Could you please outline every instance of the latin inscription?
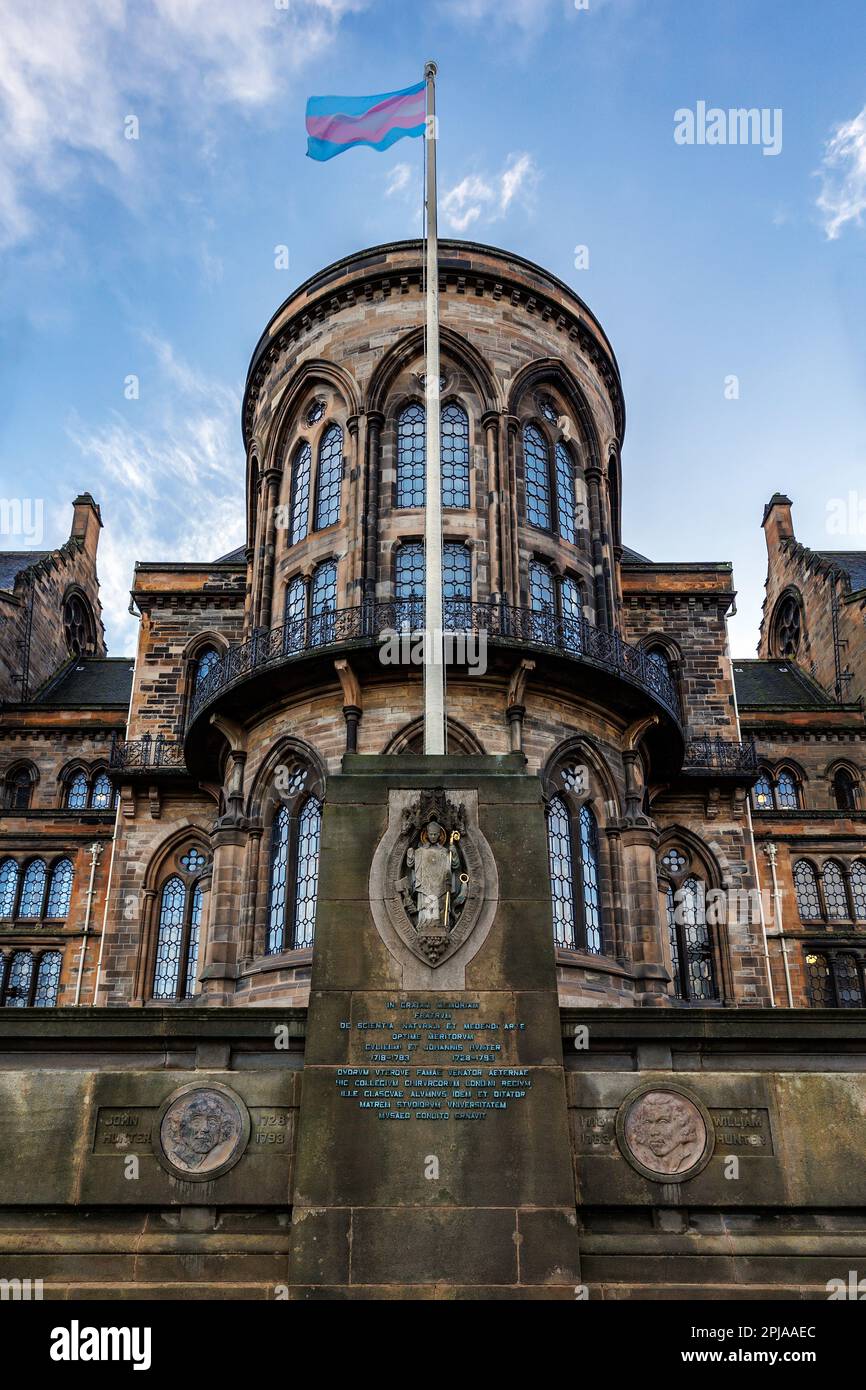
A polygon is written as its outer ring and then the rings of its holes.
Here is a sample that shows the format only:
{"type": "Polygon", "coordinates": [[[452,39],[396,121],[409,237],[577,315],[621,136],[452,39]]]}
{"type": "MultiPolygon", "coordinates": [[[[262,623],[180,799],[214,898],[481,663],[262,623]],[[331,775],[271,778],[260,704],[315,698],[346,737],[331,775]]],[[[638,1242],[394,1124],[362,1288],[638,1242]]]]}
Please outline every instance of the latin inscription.
{"type": "Polygon", "coordinates": [[[508,1035],[525,1031],[525,1023],[496,1021],[483,1017],[479,1002],[459,1000],[401,1001],[386,1001],[387,1017],[354,1022],[343,1020],[339,1025],[342,1031],[358,1030],[367,1065],[337,1067],[335,1081],[340,1096],[383,1121],[480,1121],[525,1099],[532,1085],[529,1067],[502,1064],[503,1043],[508,1035]]]}

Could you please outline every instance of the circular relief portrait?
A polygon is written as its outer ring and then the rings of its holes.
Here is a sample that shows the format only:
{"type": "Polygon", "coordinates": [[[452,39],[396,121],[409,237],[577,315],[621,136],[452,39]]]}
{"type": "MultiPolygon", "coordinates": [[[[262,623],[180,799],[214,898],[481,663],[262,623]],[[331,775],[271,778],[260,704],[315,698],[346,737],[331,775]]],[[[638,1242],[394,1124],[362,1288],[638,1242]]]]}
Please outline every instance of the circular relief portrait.
{"type": "Polygon", "coordinates": [[[161,1107],[156,1128],[155,1152],[162,1166],[174,1176],[190,1181],[211,1180],[226,1172],[238,1162],[248,1144],[250,1131],[250,1116],[242,1100],[227,1087],[213,1083],[207,1086],[190,1085],[172,1093],[161,1107]]]}
{"type": "Polygon", "coordinates": [[[678,1088],[663,1088],[650,1086],[633,1093],[624,1101],[617,1115],[616,1129],[619,1146],[625,1158],[643,1175],[655,1181],[678,1182],[695,1176],[709,1161],[714,1146],[714,1131],[708,1112],[697,1100],[678,1088]]]}

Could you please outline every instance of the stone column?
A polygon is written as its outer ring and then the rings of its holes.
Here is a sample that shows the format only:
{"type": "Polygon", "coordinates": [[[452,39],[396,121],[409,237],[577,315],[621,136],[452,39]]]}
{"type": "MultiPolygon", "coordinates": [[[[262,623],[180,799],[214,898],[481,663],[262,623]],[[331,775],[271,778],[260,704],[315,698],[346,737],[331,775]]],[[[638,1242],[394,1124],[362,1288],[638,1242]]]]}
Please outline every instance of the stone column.
{"type": "Polygon", "coordinates": [[[584,471],[587,485],[595,602],[595,622],[597,627],[607,630],[611,628],[611,614],[608,594],[609,578],[605,573],[604,541],[605,537],[604,512],[601,494],[602,471],[599,466],[592,464],[584,471]]]}
{"type": "Polygon", "coordinates": [[[515,606],[520,606],[519,527],[517,500],[517,445],[520,423],[516,417],[503,413],[500,437],[500,458],[504,460],[499,472],[503,483],[503,549],[507,556],[504,585],[508,601],[515,606]]]}
{"type": "Polygon", "coordinates": [[[501,559],[501,501],[499,471],[499,417],[496,412],[490,411],[483,415],[481,422],[485,435],[485,452],[487,476],[487,527],[490,601],[496,603],[502,596],[503,585],[501,559]]]}
{"type": "Polygon", "coordinates": [[[380,501],[381,433],[385,418],[380,412],[370,412],[367,417],[366,478],[366,502],[364,516],[364,546],[363,591],[365,599],[375,600],[378,574],[378,544],[380,501]]]}
{"type": "Polygon", "coordinates": [[[260,608],[258,618],[258,627],[270,628],[272,618],[272,607],[275,577],[274,572],[277,498],[282,473],[276,469],[269,469],[264,475],[265,484],[264,495],[264,542],[261,561],[262,571],[260,608]]]}

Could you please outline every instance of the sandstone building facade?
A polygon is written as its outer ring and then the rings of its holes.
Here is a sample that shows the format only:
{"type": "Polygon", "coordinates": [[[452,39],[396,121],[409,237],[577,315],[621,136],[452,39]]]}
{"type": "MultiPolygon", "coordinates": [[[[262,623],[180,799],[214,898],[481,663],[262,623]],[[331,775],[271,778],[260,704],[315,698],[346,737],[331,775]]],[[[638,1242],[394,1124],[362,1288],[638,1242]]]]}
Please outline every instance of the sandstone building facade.
{"type": "MultiPolygon", "coordinates": [[[[779,1128],[808,1122],[763,1091],[776,1067],[810,1072],[827,1049],[829,1009],[841,1027],[821,1103],[831,1107],[835,1086],[862,1126],[860,1016],[866,1004],[865,555],[808,549],[794,538],[790,500],[777,493],[765,509],[768,575],[758,660],[731,661],[725,624],[735,596],[729,563],[656,563],[627,548],[620,532],[625,401],[615,354],[598,320],[568,286],[520,257],[466,242],[440,244],[445,614],[447,627],[476,641],[447,672],[448,755],[437,771],[421,760],[422,668],[384,658],[389,634],[409,640],[423,624],[424,413],[422,254],[418,243],[392,244],[347,257],[304,283],[274,314],[254,352],[245,389],[246,544],[213,561],[135,565],[131,596],[141,622],[135,662],[105,656],[96,573],[99,509],[87,494],[75,500],[71,538],[60,550],[1,557],[0,777],[6,794],[0,829],[0,1004],[23,1011],[4,1033],[7,1064],[32,1070],[41,1047],[65,1048],[110,1072],[112,1052],[137,1049],[148,1095],[157,1096],[152,1066],[268,1074],[267,1029],[288,1026],[283,1098],[263,1098],[295,1137],[304,1078],[304,1031],[327,988],[356,950],[345,921],[367,858],[360,824],[383,813],[377,788],[345,780],[372,768],[383,786],[467,787],[477,766],[482,806],[499,804],[487,774],[530,779],[524,820],[488,810],[488,833],[499,868],[534,844],[523,896],[543,910],[551,985],[560,1013],[571,1155],[586,1282],[610,1296],[685,1291],[706,1280],[722,1289],[820,1287],[830,1249],[805,1236],[796,1281],[774,1236],[775,1212],[794,1203],[806,1233],[831,1199],[823,1189],[793,1191],[779,1128]],[[646,1174],[624,1176],[611,1118],[638,1072],[693,1072],[718,1074],[703,1112],[720,1137],[750,1126],[758,1142],[737,1197],[695,1173],[696,1216],[646,1174]],[[737,1204],[766,1264],[735,1266],[724,1230],[737,1204]],[[599,1041],[591,1059],[569,1045],[586,1018],[599,1041]],[[634,1262],[649,1230],[658,1244],[650,1273],[634,1262]],[[756,1073],[749,1084],[721,1079],[741,1067],[756,1073]],[[773,1152],[785,1172],[765,1185],[773,1152]]],[[[292,1209],[290,1183],[240,1185],[241,1160],[224,1203],[268,1208],[266,1252],[252,1269],[205,1218],[199,1236],[213,1270],[201,1283],[266,1296],[288,1257],[297,1289],[425,1283],[408,1269],[393,1276],[310,1273],[276,1216],[292,1209]]],[[[140,1207],[140,1233],[191,1199],[154,1189],[140,1207]]],[[[522,1276],[447,1272],[435,1284],[515,1290],[522,1276]]],[[[64,1288],[96,1279],[72,1237],[64,1288]]],[[[142,1278],[158,1287],[188,1277],[168,1255],[142,1278]]],[[[518,933],[496,979],[522,988],[518,933]]],[[[497,922],[521,917],[518,884],[502,897],[497,922]]],[[[568,1297],[569,1280],[548,1272],[524,1280],[568,1297]]],[[[76,1142],[100,1155],[102,1110],[76,1142]]],[[[389,970],[369,957],[369,971],[389,989],[389,970]]],[[[549,1268],[564,1264],[551,1236],[549,1268]]],[[[137,1280],[121,1259],[118,1283],[137,1280]]]]}

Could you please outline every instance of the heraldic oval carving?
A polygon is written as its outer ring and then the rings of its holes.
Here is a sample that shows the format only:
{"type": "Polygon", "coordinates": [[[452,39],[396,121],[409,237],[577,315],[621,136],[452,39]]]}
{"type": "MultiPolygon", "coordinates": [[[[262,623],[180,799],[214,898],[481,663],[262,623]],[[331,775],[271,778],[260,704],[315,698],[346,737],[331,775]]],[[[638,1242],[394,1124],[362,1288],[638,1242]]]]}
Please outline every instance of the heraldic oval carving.
{"type": "Polygon", "coordinates": [[[389,949],[400,955],[399,944],[427,968],[436,969],[455,956],[470,939],[471,946],[464,954],[467,959],[478,950],[494,918],[499,880],[490,848],[477,823],[477,794],[471,790],[392,791],[388,827],[374,855],[370,876],[370,900],[375,922],[389,949]]]}

